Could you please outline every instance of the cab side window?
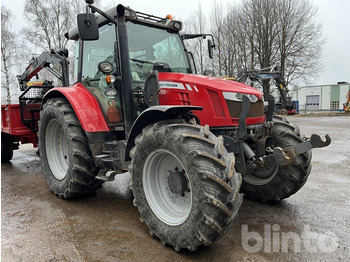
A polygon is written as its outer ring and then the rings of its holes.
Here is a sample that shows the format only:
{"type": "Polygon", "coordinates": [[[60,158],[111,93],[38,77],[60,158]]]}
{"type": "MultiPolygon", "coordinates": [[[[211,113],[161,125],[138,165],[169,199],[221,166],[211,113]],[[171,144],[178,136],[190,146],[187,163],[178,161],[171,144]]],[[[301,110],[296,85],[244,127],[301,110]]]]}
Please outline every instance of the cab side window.
{"type": "Polygon", "coordinates": [[[114,43],[116,38],[115,33],[115,27],[111,25],[107,24],[100,28],[100,36],[98,40],[94,41],[85,41],[84,44],[83,68],[82,69],[82,83],[86,86],[97,88],[103,91],[108,87],[107,83],[105,80],[103,73],[98,70],[98,63],[105,61],[110,62],[115,68],[114,51],[114,43]]]}

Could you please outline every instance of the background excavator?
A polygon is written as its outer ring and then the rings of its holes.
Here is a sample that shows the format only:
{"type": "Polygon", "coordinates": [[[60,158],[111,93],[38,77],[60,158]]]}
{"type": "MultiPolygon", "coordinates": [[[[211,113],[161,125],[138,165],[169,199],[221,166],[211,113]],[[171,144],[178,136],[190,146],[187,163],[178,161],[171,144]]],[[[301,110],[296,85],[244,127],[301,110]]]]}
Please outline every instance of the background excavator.
{"type": "Polygon", "coordinates": [[[343,104],[343,108],[346,113],[350,113],[350,88],[346,96],[346,102],[343,104]]]}
{"type": "Polygon", "coordinates": [[[265,68],[258,70],[246,71],[242,71],[237,78],[236,81],[242,82],[248,84],[249,81],[255,82],[259,82],[263,80],[268,80],[273,79],[276,87],[278,89],[280,96],[279,101],[275,103],[276,107],[276,114],[284,114],[293,115],[297,113],[296,107],[292,100],[292,98],[290,95],[280,67],[276,66],[272,67],[265,68]]]}

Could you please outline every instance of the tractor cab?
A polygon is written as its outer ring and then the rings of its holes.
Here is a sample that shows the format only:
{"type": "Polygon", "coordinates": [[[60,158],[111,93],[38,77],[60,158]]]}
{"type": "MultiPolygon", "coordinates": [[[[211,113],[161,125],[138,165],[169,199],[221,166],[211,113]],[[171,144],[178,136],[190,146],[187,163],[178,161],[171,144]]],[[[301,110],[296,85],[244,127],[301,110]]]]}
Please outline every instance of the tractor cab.
{"type": "Polygon", "coordinates": [[[96,23],[98,28],[86,28],[86,19],[94,19],[86,14],[79,14],[78,19],[78,25],[83,24],[85,31],[81,29],[82,26],[72,29],[66,37],[77,41],[76,61],[78,62],[75,68],[75,81],[84,85],[98,100],[109,126],[116,127],[125,125],[123,111],[131,111],[123,108],[122,85],[126,89],[131,90],[131,96],[123,100],[132,100],[132,117],[129,123],[135,119],[148,107],[158,104],[159,81],[158,72],[183,73],[191,73],[190,64],[181,38],[178,33],[182,27],[181,22],[165,18],[158,17],[137,12],[129,8],[124,9],[127,45],[122,47],[118,28],[124,26],[117,23],[118,11],[115,7],[103,13],[110,16],[108,21],[104,16],[96,16],[96,23]],[[97,37],[89,37],[95,29],[97,37]],[[122,82],[125,78],[129,78],[126,84],[122,82]],[[128,59],[122,59],[126,54],[128,59]],[[87,38],[84,33],[88,34],[87,38]]]}

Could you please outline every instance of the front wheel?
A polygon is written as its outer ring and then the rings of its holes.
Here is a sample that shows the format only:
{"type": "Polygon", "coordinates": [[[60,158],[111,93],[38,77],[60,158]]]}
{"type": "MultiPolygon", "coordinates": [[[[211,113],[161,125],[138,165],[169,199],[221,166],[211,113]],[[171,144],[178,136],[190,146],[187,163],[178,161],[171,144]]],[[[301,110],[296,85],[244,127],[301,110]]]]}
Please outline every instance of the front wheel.
{"type": "MultiPolygon", "coordinates": [[[[281,166],[275,165],[266,170],[256,171],[245,175],[243,179],[241,190],[249,199],[265,203],[268,202],[275,202],[289,197],[298,191],[305,183],[311,170],[311,150],[297,156],[294,165],[281,166]]],[[[274,116],[274,127],[271,136],[274,141],[274,146],[284,148],[291,146],[294,146],[304,141],[300,136],[300,131],[298,127],[289,123],[284,117],[274,116]]]]}
{"type": "Polygon", "coordinates": [[[95,178],[95,175],[98,170],[95,166],[86,136],[71,106],[68,101],[62,98],[54,98],[48,100],[43,106],[40,117],[39,130],[39,148],[41,161],[47,182],[52,191],[61,198],[71,198],[76,196],[90,193],[95,191],[100,188],[103,182],[95,178]]]}
{"type": "Polygon", "coordinates": [[[241,182],[241,176],[235,172],[234,163],[234,155],[228,153],[224,147],[222,138],[217,137],[210,133],[208,128],[182,122],[173,121],[163,121],[146,127],[136,139],[136,145],[131,151],[132,161],[130,171],[132,175],[132,185],[134,196],[134,203],[140,211],[141,219],[148,225],[151,235],[156,235],[164,245],[169,243],[177,251],[184,247],[193,252],[201,244],[208,245],[222,237],[232,226],[242,201],[239,189],[241,182]]]}

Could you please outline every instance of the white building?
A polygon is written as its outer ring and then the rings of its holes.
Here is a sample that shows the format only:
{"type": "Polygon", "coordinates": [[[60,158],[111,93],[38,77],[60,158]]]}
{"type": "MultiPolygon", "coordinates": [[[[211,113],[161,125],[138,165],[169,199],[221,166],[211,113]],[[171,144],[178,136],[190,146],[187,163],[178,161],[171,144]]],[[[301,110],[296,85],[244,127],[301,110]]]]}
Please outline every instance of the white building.
{"type": "Polygon", "coordinates": [[[293,96],[293,100],[299,101],[299,109],[302,110],[306,108],[306,110],[343,110],[343,104],[346,100],[346,96],[350,88],[350,83],[344,82],[339,82],[333,85],[328,85],[308,86],[302,87],[297,90],[293,90],[291,93],[293,96]]]}

